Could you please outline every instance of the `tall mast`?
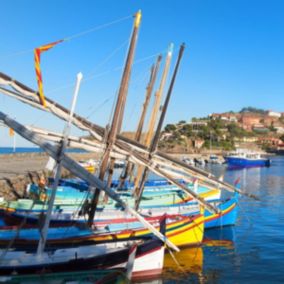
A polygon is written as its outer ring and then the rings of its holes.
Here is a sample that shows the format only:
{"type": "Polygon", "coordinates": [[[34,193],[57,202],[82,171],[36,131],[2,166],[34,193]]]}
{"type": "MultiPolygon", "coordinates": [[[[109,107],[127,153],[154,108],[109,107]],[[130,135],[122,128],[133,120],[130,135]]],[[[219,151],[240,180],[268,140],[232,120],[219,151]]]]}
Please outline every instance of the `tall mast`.
{"type": "Polygon", "coordinates": [[[78,94],[82,77],[82,73],[78,73],[77,78],[75,89],[72,101],[71,109],[70,111],[69,118],[64,128],[63,133],[63,137],[61,141],[61,147],[58,154],[57,159],[57,164],[54,181],[52,188],[52,191],[48,205],[47,214],[46,212],[44,223],[40,240],[38,245],[37,252],[39,254],[41,254],[44,250],[46,242],[49,225],[52,211],[55,199],[57,189],[61,175],[62,163],[62,157],[66,148],[70,131],[72,120],[76,104],[78,94]]]}
{"type": "Polygon", "coordinates": [[[162,57],[163,56],[159,55],[155,64],[152,69],[150,80],[148,85],[146,89],[146,93],[145,102],[144,102],[142,111],[139,123],[137,129],[135,137],[135,141],[140,141],[143,127],[146,114],[147,110],[150,100],[153,88],[156,80],[157,74],[159,70],[160,64],[162,57]]]}
{"type": "MultiPolygon", "coordinates": [[[[160,64],[162,57],[163,56],[159,55],[156,62],[151,68],[151,73],[149,82],[146,88],[146,92],[145,99],[142,109],[142,111],[137,128],[134,140],[140,142],[141,137],[145,119],[148,107],[151,97],[153,88],[156,80],[157,74],[159,70],[160,64]]],[[[129,174],[132,170],[133,168],[133,164],[128,161],[125,171],[121,179],[119,187],[122,187],[129,174]]]]}
{"type": "MultiPolygon", "coordinates": [[[[148,129],[148,131],[146,135],[144,143],[146,147],[149,147],[153,134],[155,125],[159,111],[161,99],[168,74],[170,66],[173,50],[173,46],[172,42],[169,46],[165,64],[159,88],[155,94],[155,98],[154,105],[149,122],[148,129]]],[[[138,192],[138,187],[143,171],[144,167],[142,166],[138,166],[137,173],[134,183],[134,192],[138,192]]]]}
{"type": "MultiPolygon", "coordinates": [[[[110,153],[115,142],[117,133],[119,133],[122,119],[123,115],[124,107],[126,100],[130,76],[134,55],[138,34],[140,24],[142,15],[140,10],[135,14],[134,26],[132,34],[128,53],[122,77],[116,105],[113,116],[112,122],[108,136],[106,148],[101,165],[99,176],[100,179],[103,180],[107,169],[110,153]]],[[[90,226],[92,225],[95,213],[99,198],[100,190],[96,187],[91,203],[91,207],[89,215],[88,224],[90,226]]]]}
{"type": "MultiPolygon", "coordinates": [[[[178,70],[185,46],[183,43],[180,48],[178,57],[174,72],[171,81],[169,88],[162,111],[157,127],[156,132],[152,141],[151,145],[149,149],[149,159],[151,159],[152,154],[156,151],[158,144],[159,139],[166,113],[170,99],[173,88],[178,70]]],[[[145,183],[146,180],[148,175],[148,168],[145,168],[143,174],[142,179],[140,183],[138,194],[138,197],[136,198],[135,207],[136,211],[139,206],[145,183]]]]}

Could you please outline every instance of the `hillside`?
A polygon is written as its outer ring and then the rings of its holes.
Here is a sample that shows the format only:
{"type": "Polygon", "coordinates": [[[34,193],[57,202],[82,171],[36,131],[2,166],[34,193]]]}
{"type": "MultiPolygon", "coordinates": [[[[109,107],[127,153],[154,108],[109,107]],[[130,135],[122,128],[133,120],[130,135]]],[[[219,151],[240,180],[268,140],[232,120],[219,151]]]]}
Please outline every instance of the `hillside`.
{"type": "Polygon", "coordinates": [[[170,124],[166,125],[162,134],[160,144],[160,148],[168,151],[179,152],[196,152],[210,149],[221,150],[232,150],[238,147],[243,146],[253,148],[261,148],[265,150],[277,147],[283,143],[284,137],[284,113],[277,112],[269,110],[264,110],[251,107],[247,107],[237,112],[214,113],[202,118],[192,118],[191,122],[181,121],[175,124],[170,124]]]}

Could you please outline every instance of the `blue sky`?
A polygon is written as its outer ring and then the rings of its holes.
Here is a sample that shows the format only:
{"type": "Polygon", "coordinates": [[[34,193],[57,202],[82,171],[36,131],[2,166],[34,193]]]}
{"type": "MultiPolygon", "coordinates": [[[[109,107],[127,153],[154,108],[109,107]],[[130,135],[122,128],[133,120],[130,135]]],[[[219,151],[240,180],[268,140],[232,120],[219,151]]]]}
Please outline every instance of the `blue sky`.
{"type": "MultiPolygon", "coordinates": [[[[263,1],[233,0],[227,1],[213,0],[146,0],[142,1],[126,0],[83,1],[65,0],[55,1],[11,0],[1,3],[0,32],[1,36],[0,49],[0,70],[33,88],[37,87],[36,83],[32,48],[57,40],[127,17],[125,20],[61,44],[42,55],[42,69],[45,94],[66,106],[70,106],[76,74],[81,71],[87,80],[83,82],[78,100],[77,112],[95,122],[103,126],[108,122],[112,106],[119,84],[127,47],[127,43],[132,29],[132,20],[130,16],[140,9],[142,10],[142,25],[140,30],[133,69],[127,103],[123,130],[131,130],[135,129],[143,100],[150,67],[158,53],[165,52],[170,41],[175,44],[174,64],[179,46],[182,42],[186,42],[186,48],[166,118],[165,123],[207,115],[211,113],[232,110],[237,111],[246,106],[284,111],[284,1],[263,1]]],[[[33,124],[62,132],[63,126],[61,121],[49,115],[33,109],[0,94],[0,110],[5,112],[26,124],[33,124]]],[[[0,128],[0,146],[8,146],[12,143],[7,134],[7,129],[0,128]]],[[[24,140],[18,139],[18,145],[29,145],[24,140]]],[[[73,133],[78,135],[82,133],[73,128],[73,133]]]]}

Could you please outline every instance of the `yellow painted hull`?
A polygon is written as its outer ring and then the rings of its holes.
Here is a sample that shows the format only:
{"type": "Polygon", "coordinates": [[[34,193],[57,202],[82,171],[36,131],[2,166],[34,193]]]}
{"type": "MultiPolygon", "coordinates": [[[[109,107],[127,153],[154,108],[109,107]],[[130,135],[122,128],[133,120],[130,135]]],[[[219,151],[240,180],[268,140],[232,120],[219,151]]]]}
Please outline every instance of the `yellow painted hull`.
{"type": "MultiPolygon", "coordinates": [[[[199,245],[202,243],[204,231],[204,214],[200,214],[193,218],[189,217],[182,217],[181,220],[171,222],[166,225],[166,237],[173,243],[177,246],[188,246],[199,245]]],[[[150,231],[145,228],[140,228],[142,229],[126,230],[116,232],[112,232],[105,234],[98,235],[96,234],[91,237],[91,239],[97,242],[103,242],[117,240],[125,240],[131,238],[135,238],[144,237],[150,235],[150,231]]],[[[159,224],[152,224],[159,230],[159,224]]],[[[73,240],[73,242],[77,240],[73,240]]]]}
{"type": "MultiPolygon", "coordinates": [[[[178,215],[167,218],[166,231],[166,237],[173,243],[177,246],[181,247],[186,246],[192,246],[201,245],[203,240],[204,226],[204,214],[200,214],[193,217],[186,217],[178,215]]],[[[69,237],[52,239],[48,239],[47,242],[49,244],[77,244],[85,242],[89,242],[102,243],[111,241],[115,241],[119,240],[124,241],[135,238],[143,237],[147,237],[151,235],[150,231],[144,227],[140,227],[135,229],[130,229],[115,231],[107,233],[96,233],[88,235],[75,237],[69,237]]],[[[35,244],[39,241],[35,239],[15,239],[14,244],[25,244],[28,240],[30,244],[35,244]]],[[[159,219],[151,219],[150,222],[155,228],[159,230],[160,224],[159,219]]],[[[1,240],[0,243],[3,245],[10,240],[1,240]]]]}

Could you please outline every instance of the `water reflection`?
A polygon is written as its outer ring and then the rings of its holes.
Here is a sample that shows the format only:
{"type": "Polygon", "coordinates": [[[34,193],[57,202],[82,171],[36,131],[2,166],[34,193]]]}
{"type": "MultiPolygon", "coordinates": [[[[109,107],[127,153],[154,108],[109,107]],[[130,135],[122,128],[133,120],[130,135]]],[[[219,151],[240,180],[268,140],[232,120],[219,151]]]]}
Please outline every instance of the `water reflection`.
{"type": "Polygon", "coordinates": [[[235,227],[233,226],[226,226],[228,227],[210,229],[205,231],[203,243],[204,246],[219,247],[225,248],[232,249],[234,248],[235,234],[235,227]]]}
{"type": "Polygon", "coordinates": [[[206,231],[204,243],[201,248],[192,248],[181,251],[181,253],[176,255],[182,269],[172,260],[170,255],[166,256],[165,268],[163,277],[156,282],[151,282],[156,284],[185,283],[248,283],[252,284],[267,283],[284,283],[283,267],[284,243],[284,212],[283,208],[284,202],[284,157],[273,157],[271,166],[268,168],[249,168],[234,170],[227,170],[226,166],[222,165],[209,165],[207,170],[211,172],[218,177],[224,175],[224,180],[232,184],[236,179],[241,178],[241,188],[247,192],[259,196],[259,201],[245,197],[239,197],[239,211],[237,223],[235,227],[227,227],[217,230],[212,230],[206,231]]]}
{"type": "Polygon", "coordinates": [[[222,254],[224,250],[227,255],[230,250],[234,251],[235,228],[231,226],[218,229],[213,229],[206,231],[203,244],[201,247],[196,247],[184,248],[179,252],[173,254],[167,253],[165,257],[164,268],[163,276],[159,283],[197,283],[203,284],[208,282],[209,280],[217,277],[216,272],[211,271],[204,273],[204,262],[206,261],[204,258],[204,251],[211,250],[215,255],[217,251],[222,254]]]}

